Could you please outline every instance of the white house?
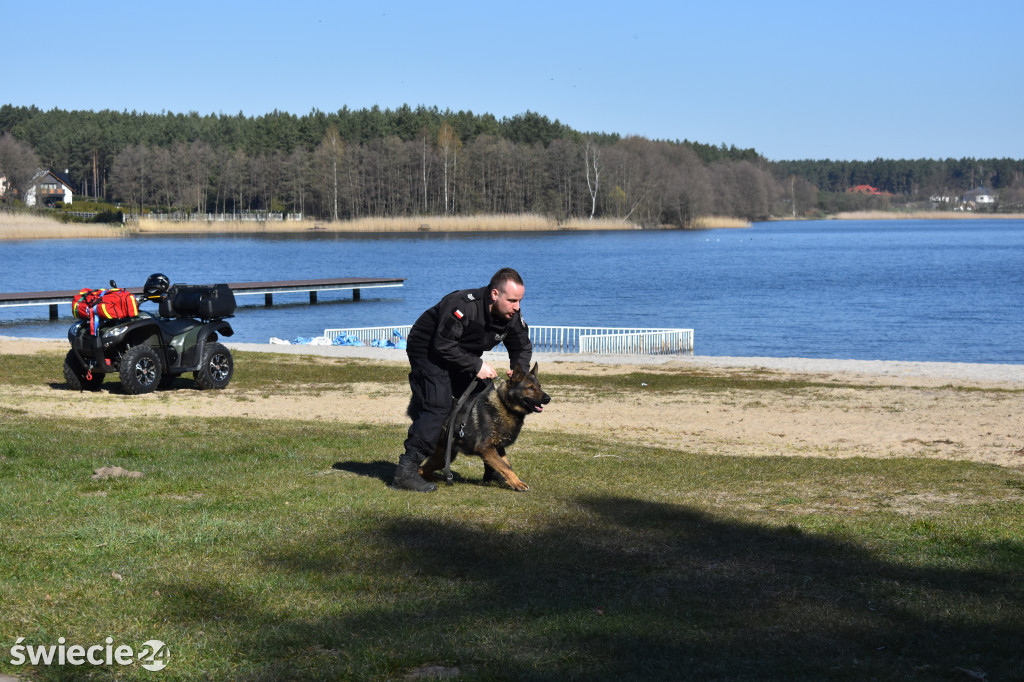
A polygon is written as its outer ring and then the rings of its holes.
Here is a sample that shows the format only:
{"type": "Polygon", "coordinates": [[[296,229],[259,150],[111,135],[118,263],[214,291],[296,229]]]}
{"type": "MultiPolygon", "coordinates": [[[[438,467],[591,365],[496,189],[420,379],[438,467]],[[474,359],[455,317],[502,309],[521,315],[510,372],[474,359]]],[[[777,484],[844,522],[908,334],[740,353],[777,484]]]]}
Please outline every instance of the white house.
{"type": "Polygon", "coordinates": [[[972,203],[976,205],[991,205],[996,203],[996,197],[990,191],[983,187],[979,187],[964,194],[962,199],[964,203],[968,204],[972,203]]]}
{"type": "Polygon", "coordinates": [[[66,204],[72,204],[73,191],[67,180],[60,177],[51,171],[45,170],[37,174],[33,179],[30,187],[27,191],[24,201],[27,206],[35,206],[39,202],[48,205],[61,201],[66,204]]]}

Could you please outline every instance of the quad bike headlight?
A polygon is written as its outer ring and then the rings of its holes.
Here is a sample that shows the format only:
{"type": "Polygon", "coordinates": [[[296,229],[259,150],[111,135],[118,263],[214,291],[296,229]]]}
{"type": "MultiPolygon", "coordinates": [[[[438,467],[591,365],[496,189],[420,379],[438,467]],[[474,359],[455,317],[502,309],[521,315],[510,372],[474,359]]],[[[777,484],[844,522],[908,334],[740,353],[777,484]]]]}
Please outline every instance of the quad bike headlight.
{"type": "Polygon", "coordinates": [[[128,328],[128,325],[119,325],[106,330],[102,334],[103,343],[106,348],[118,342],[121,336],[125,334],[128,328]]]}

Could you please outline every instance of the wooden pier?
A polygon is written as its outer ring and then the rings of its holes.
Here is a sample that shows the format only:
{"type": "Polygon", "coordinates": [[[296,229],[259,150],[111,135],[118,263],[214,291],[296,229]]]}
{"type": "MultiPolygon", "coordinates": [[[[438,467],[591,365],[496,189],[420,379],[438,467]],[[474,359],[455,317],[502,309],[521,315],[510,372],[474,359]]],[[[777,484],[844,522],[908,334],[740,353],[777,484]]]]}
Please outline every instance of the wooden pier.
{"type": "MultiPolygon", "coordinates": [[[[361,289],[402,287],[406,278],[328,278],[330,279],[273,281],[259,282],[241,282],[228,284],[236,298],[249,295],[264,295],[264,306],[272,306],[274,293],[308,293],[310,305],[317,303],[318,292],[352,290],[353,301],[360,301],[361,289]]],[[[0,307],[49,306],[49,319],[58,319],[58,305],[70,305],[72,297],[77,294],[79,290],[57,291],[0,293],[0,307]]],[[[142,287],[123,287],[135,294],[142,294],[142,287]]]]}

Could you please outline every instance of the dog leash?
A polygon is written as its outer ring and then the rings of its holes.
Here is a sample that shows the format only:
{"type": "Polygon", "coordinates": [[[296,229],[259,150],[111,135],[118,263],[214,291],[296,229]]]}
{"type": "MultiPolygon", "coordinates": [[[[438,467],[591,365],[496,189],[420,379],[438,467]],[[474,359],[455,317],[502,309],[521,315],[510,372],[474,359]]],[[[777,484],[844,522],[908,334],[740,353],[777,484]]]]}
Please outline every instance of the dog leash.
{"type": "Polygon", "coordinates": [[[444,477],[447,485],[453,485],[453,477],[450,468],[454,437],[454,425],[460,411],[480,381],[478,378],[474,378],[467,387],[457,402],[449,416],[447,426],[447,434],[445,454],[444,477]]]}

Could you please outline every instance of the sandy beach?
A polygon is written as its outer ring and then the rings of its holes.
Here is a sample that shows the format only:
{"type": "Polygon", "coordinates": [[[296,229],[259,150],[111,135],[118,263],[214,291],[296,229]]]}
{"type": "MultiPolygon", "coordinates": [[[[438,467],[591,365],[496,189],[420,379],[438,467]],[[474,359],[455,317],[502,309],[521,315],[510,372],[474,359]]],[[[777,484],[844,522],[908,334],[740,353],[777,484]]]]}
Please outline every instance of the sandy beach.
{"type": "MultiPolygon", "coordinates": [[[[560,375],[559,382],[544,384],[554,399],[544,414],[529,419],[528,429],[587,433],[606,441],[623,440],[699,453],[741,456],[860,457],[887,458],[906,456],[971,461],[1024,469],[1024,434],[1021,429],[1024,365],[1004,365],[778,358],[742,358],[699,356],[585,356],[561,354],[536,354],[542,380],[546,372],[560,375]],[[597,395],[564,382],[564,375],[596,376],[633,373],[666,374],[680,373],[803,380],[815,385],[791,390],[655,391],[638,380],[638,386],[597,395]]],[[[251,417],[269,426],[276,418],[406,425],[407,386],[375,384],[341,386],[336,390],[246,390],[231,386],[217,393],[180,389],[133,397],[121,394],[114,378],[109,388],[95,393],[70,392],[61,385],[3,387],[0,408],[34,415],[84,417],[106,412],[107,405],[136,409],[152,406],[152,414],[251,417]]],[[[313,363],[333,358],[356,358],[374,362],[406,364],[404,353],[390,349],[250,344],[227,344],[236,350],[307,355],[313,363]]],[[[0,337],[0,355],[47,353],[59,364],[68,346],[65,341],[0,337]]],[[[489,353],[487,359],[500,367],[507,357],[489,353]]]]}

